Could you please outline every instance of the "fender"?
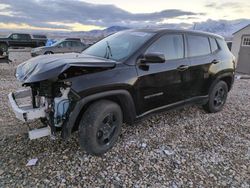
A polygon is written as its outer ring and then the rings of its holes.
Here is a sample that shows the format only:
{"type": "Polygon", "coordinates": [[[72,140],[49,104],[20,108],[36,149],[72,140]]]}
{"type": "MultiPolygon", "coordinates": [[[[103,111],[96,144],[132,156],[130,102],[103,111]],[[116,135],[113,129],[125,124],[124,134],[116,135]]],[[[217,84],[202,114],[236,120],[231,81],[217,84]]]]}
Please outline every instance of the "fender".
{"type": "MultiPolygon", "coordinates": [[[[228,85],[229,87],[228,86],[229,91],[231,90],[234,82],[234,73],[230,71],[226,72],[222,71],[224,72],[220,72],[215,75],[214,75],[213,79],[214,78],[211,85],[210,84],[209,93],[211,89],[219,80],[223,80],[227,82],[228,81],[230,81],[230,85],[228,85]],[[229,80],[225,80],[225,78],[231,79],[229,80]]],[[[229,84],[228,82],[227,84],[229,84]]]]}
{"type": "Polygon", "coordinates": [[[110,90],[112,91],[107,91],[91,95],[84,98],[83,98],[76,103],[73,109],[69,114],[68,118],[65,122],[62,129],[62,137],[65,141],[66,140],[70,137],[71,133],[80,114],[85,105],[89,103],[97,100],[100,99],[112,97],[116,97],[119,101],[118,101],[124,114],[124,121],[129,124],[132,124],[136,117],[136,113],[135,106],[133,99],[130,93],[126,90],[110,90]]]}

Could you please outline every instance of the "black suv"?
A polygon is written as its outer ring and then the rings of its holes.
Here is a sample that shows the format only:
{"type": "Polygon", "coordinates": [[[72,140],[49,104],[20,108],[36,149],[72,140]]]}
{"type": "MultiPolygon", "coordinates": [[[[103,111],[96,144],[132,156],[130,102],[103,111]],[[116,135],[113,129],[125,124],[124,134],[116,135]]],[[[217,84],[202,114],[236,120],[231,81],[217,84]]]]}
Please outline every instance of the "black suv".
{"type": "Polygon", "coordinates": [[[107,37],[88,48],[80,54],[67,54],[36,57],[18,66],[16,73],[17,79],[30,89],[9,93],[9,100],[18,119],[28,121],[40,118],[46,126],[42,128],[30,131],[28,136],[32,139],[48,135],[53,136],[59,129],[63,138],[67,139],[73,131],[79,129],[80,139],[80,146],[89,153],[97,155],[103,154],[111,148],[118,139],[123,123],[131,124],[136,120],[150,113],[165,109],[171,109],[190,104],[202,104],[207,112],[214,113],[222,110],[227,98],[228,93],[232,87],[234,79],[235,67],[234,57],[230,52],[223,38],[213,34],[193,31],[158,29],[145,29],[122,31],[107,37]],[[32,104],[20,107],[17,100],[28,96],[32,97],[32,104]]]}

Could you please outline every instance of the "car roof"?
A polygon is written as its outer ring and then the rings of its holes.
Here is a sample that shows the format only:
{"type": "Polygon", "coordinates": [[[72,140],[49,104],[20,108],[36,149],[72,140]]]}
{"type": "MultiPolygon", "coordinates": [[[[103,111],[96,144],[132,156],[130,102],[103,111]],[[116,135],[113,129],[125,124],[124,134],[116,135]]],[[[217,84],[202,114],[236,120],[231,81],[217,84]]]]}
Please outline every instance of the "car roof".
{"type": "MultiPolygon", "coordinates": [[[[130,31],[140,32],[144,32],[161,33],[187,33],[191,34],[204,35],[218,38],[225,39],[221,36],[213,33],[201,31],[195,30],[179,29],[175,29],[159,28],[147,28],[145,29],[131,29],[130,31]]],[[[128,31],[127,29],[126,31],[128,31]]]]}

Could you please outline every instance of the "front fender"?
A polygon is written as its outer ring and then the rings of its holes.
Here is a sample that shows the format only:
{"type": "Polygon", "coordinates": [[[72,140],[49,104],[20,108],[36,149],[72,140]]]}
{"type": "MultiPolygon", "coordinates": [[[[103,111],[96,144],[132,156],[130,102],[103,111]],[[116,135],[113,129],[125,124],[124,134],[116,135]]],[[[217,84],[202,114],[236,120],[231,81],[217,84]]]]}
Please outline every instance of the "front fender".
{"type": "Polygon", "coordinates": [[[66,140],[67,139],[69,138],[77,120],[81,112],[85,105],[89,103],[100,99],[112,97],[117,97],[119,101],[121,107],[123,111],[126,115],[125,121],[130,124],[135,120],[136,116],[136,112],[134,102],[132,97],[128,91],[126,90],[110,90],[112,91],[107,91],[91,95],[84,98],[78,101],[75,105],[73,109],[69,114],[68,118],[65,122],[63,126],[62,133],[62,138],[66,140]]]}

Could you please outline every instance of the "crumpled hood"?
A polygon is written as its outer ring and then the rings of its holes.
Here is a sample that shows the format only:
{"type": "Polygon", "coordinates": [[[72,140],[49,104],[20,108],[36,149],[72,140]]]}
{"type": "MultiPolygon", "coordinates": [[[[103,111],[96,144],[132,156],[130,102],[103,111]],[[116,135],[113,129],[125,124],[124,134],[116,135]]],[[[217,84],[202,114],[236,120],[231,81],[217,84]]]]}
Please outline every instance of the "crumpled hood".
{"type": "Polygon", "coordinates": [[[73,66],[78,67],[99,67],[108,68],[115,67],[116,63],[115,61],[99,57],[91,56],[83,54],[71,53],[67,54],[47,55],[45,55],[39,56],[31,59],[19,65],[16,70],[16,77],[20,82],[25,83],[30,83],[42,81],[44,80],[56,78],[62,73],[69,68],[73,66]]]}

